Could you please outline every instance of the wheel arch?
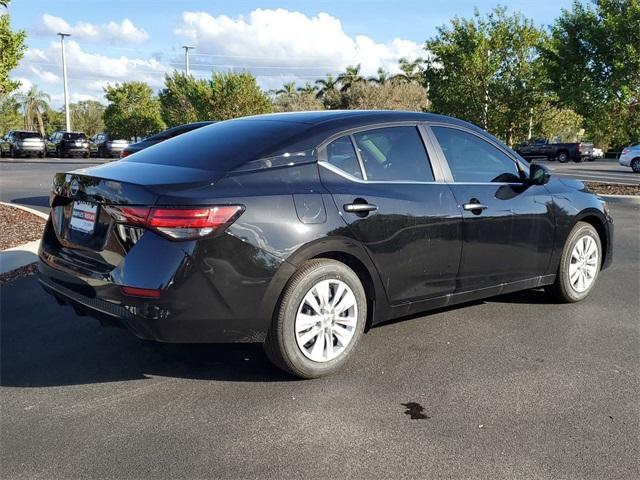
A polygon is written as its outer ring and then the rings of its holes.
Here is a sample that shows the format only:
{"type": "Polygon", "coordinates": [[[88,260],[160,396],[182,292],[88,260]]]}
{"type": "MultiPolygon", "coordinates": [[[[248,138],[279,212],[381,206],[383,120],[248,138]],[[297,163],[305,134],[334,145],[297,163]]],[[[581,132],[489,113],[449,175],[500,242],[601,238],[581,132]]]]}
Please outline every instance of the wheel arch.
{"type": "Polygon", "coordinates": [[[367,318],[365,326],[365,332],[385,317],[388,307],[386,296],[377,271],[370,258],[362,246],[354,240],[347,237],[338,237],[340,238],[321,239],[302,246],[287,258],[274,277],[269,286],[263,300],[263,306],[270,314],[270,319],[275,315],[285,289],[293,275],[303,263],[311,259],[326,258],[335,260],[343,263],[352,269],[358,276],[362,283],[367,295],[367,318]]]}
{"type": "Polygon", "coordinates": [[[609,243],[611,240],[609,237],[606,225],[607,221],[603,213],[596,209],[587,209],[578,214],[574,223],[574,227],[578,222],[584,222],[589,224],[594,227],[600,238],[602,246],[602,252],[601,267],[608,260],[607,256],[609,255],[609,243]]]}

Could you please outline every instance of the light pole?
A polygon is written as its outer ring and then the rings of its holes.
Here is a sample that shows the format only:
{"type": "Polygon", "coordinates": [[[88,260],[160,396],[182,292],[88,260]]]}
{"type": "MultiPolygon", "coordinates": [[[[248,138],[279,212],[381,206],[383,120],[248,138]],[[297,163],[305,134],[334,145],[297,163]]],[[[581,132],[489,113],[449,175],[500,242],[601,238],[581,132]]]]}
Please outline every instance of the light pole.
{"type": "Polygon", "coordinates": [[[59,35],[61,39],[62,64],[63,70],[64,97],[66,126],[66,131],[71,131],[70,117],[68,97],[68,92],[67,73],[65,53],[64,38],[70,36],[70,34],[61,32],[56,35],[59,35]]]}
{"type": "Polygon", "coordinates": [[[190,75],[189,60],[189,50],[191,49],[195,49],[195,46],[183,45],[182,47],[185,51],[185,69],[186,75],[190,75]]]}

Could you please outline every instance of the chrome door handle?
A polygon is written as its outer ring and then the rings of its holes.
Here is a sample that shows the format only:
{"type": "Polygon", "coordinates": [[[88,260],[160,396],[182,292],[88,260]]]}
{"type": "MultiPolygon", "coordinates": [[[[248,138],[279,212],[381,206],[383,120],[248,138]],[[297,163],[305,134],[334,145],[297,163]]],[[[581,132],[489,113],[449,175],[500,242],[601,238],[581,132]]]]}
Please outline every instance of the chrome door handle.
{"type": "Polygon", "coordinates": [[[378,208],[376,205],[365,203],[353,203],[351,204],[345,204],[343,207],[346,212],[358,213],[374,211],[378,208]]]}
{"type": "Polygon", "coordinates": [[[487,205],[479,203],[466,203],[464,204],[463,205],[463,209],[468,211],[481,210],[487,209],[488,207],[487,205]]]}

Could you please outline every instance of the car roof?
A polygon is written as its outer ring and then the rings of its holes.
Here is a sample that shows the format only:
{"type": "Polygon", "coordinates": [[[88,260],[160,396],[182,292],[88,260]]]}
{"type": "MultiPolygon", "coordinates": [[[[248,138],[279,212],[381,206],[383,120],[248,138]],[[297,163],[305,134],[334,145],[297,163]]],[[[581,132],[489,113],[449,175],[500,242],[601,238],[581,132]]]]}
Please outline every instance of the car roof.
{"type": "Polygon", "coordinates": [[[303,123],[311,125],[328,124],[333,122],[349,120],[355,124],[360,123],[366,124],[371,123],[378,123],[400,121],[457,121],[453,118],[431,113],[389,110],[320,110],[316,111],[286,112],[242,117],[245,120],[283,121],[299,123],[303,123]]]}
{"type": "Polygon", "coordinates": [[[380,124],[398,122],[435,122],[462,126],[479,132],[486,136],[493,137],[473,124],[452,117],[431,113],[382,110],[325,110],[321,111],[289,112],[259,115],[237,118],[228,122],[279,122],[285,130],[287,124],[291,125],[292,129],[300,132],[297,138],[291,138],[285,148],[289,151],[301,151],[315,148],[325,139],[336,134],[355,128],[373,126],[380,124]]]}

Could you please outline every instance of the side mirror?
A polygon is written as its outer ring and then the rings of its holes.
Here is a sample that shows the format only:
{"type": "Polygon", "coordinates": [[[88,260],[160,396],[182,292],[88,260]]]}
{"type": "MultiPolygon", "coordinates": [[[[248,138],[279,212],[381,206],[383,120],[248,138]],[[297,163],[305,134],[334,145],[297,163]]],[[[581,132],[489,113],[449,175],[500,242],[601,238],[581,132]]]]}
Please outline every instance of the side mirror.
{"type": "Polygon", "coordinates": [[[551,174],[549,170],[545,166],[533,163],[530,165],[529,176],[529,180],[531,184],[536,185],[543,185],[548,183],[550,179],[551,174]]]}

